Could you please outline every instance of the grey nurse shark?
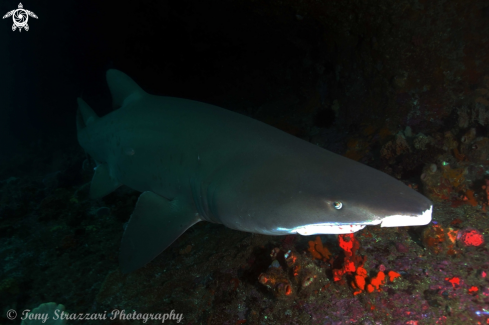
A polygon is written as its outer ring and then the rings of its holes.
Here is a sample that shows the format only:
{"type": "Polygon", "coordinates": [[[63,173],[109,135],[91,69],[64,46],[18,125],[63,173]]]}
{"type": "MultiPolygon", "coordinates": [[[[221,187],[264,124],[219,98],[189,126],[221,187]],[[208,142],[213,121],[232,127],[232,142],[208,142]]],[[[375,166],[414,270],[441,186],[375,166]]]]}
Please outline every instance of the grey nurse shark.
{"type": "Polygon", "coordinates": [[[164,250],[191,226],[202,220],[222,224],[232,229],[268,235],[300,234],[304,235],[353,233],[369,225],[388,227],[424,225],[431,221],[432,203],[425,197],[394,178],[372,168],[336,154],[249,117],[212,105],[186,99],[149,95],[128,76],[118,70],[108,70],[107,80],[116,110],[100,118],[82,99],[78,99],[77,129],[79,143],[97,164],[90,189],[91,198],[103,197],[123,185],[142,192],[123,235],[119,259],[122,271],[126,273],[142,267],[164,250]]]}

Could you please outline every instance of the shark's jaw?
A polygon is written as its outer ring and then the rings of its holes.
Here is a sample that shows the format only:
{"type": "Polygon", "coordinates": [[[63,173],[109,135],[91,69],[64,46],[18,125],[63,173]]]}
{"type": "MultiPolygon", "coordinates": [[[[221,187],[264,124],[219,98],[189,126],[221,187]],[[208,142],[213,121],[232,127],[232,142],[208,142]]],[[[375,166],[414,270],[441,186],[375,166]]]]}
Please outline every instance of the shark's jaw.
{"type": "Polygon", "coordinates": [[[422,214],[418,215],[395,215],[387,216],[383,218],[381,223],[381,227],[388,227],[411,226],[419,226],[426,225],[430,223],[432,219],[432,214],[433,206],[431,205],[429,209],[425,210],[422,214]]]}
{"type": "MultiPolygon", "coordinates": [[[[381,219],[373,221],[353,224],[329,223],[306,225],[289,230],[291,234],[296,233],[306,236],[310,235],[325,234],[343,234],[354,233],[364,228],[368,225],[379,225],[382,227],[392,227],[415,226],[420,226],[430,224],[432,217],[432,212],[433,206],[429,206],[431,207],[418,215],[408,214],[399,214],[386,216],[381,219]]],[[[279,230],[283,231],[286,230],[282,228],[279,230]]]]}

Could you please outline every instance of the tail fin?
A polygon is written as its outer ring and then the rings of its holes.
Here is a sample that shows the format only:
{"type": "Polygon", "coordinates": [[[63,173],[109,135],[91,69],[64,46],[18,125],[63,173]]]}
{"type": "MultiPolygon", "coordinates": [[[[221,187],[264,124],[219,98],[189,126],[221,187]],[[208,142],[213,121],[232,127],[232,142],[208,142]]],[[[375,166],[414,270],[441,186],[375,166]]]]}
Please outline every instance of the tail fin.
{"type": "Polygon", "coordinates": [[[95,121],[99,118],[97,115],[91,108],[83,99],[79,98],[77,98],[78,107],[77,116],[77,130],[79,131],[83,129],[95,121]]]}

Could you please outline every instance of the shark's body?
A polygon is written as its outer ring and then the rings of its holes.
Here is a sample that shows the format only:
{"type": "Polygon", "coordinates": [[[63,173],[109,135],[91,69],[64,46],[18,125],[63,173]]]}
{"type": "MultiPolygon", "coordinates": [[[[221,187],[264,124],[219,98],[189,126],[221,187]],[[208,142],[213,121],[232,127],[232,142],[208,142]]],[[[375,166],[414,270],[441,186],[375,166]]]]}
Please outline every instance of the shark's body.
{"type": "Polygon", "coordinates": [[[116,70],[108,70],[107,79],[116,106],[121,107],[100,119],[83,100],[79,99],[79,111],[77,122],[79,143],[98,162],[90,190],[93,198],[102,197],[123,184],[142,192],[123,236],[120,257],[122,270],[127,273],[149,262],[167,247],[189,227],[201,220],[219,223],[233,229],[270,235],[278,235],[298,233],[302,235],[356,232],[367,225],[396,226],[424,225],[431,221],[432,204],[428,199],[397,180],[379,171],[333,153],[253,119],[215,106],[185,99],[149,95],[125,74],[116,70]]]}

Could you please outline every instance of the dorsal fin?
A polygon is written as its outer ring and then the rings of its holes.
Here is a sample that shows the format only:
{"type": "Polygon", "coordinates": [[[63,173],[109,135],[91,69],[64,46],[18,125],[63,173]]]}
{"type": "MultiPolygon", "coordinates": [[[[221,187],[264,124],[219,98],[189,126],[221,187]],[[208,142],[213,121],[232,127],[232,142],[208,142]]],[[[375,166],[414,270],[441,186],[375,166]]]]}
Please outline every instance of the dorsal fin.
{"type": "Polygon", "coordinates": [[[137,99],[146,94],[142,88],[137,85],[131,78],[122,72],[118,70],[113,69],[109,69],[106,74],[107,81],[113,100],[113,107],[120,107],[126,104],[130,101],[137,99]]]}
{"type": "Polygon", "coordinates": [[[77,124],[77,130],[79,131],[94,122],[98,119],[97,115],[89,105],[81,98],[77,98],[78,105],[77,124]]]}

